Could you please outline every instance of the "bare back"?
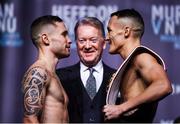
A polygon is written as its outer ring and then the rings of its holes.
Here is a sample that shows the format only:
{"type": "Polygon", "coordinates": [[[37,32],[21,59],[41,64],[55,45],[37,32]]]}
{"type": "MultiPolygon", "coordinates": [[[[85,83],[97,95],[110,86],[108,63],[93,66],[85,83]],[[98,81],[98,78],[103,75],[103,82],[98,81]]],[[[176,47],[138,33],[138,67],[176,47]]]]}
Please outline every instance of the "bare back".
{"type": "Polygon", "coordinates": [[[24,122],[40,122],[45,123],[50,122],[56,123],[54,122],[60,123],[67,122],[69,121],[67,108],[68,100],[67,96],[57,76],[56,76],[55,72],[51,72],[46,69],[41,65],[34,63],[36,64],[32,65],[26,73],[24,77],[23,83],[24,95],[24,106],[25,110],[24,115],[24,122]]]}

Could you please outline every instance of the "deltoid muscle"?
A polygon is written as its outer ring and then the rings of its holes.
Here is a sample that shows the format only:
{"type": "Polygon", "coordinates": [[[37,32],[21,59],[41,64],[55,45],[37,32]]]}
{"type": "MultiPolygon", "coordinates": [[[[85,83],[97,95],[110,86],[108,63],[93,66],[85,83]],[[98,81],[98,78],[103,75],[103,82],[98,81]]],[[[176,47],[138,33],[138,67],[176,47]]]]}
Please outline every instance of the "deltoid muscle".
{"type": "Polygon", "coordinates": [[[38,70],[37,68],[33,68],[29,71],[28,71],[26,76],[25,76],[24,93],[24,98],[25,114],[27,115],[31,115],[38,114],[40,110],[40,109],[42,106],[43,98],[42,100],[43,93],[42,91],[46,81],[47,77],[47,75],[45,74],[41,74],[38,70]]]}

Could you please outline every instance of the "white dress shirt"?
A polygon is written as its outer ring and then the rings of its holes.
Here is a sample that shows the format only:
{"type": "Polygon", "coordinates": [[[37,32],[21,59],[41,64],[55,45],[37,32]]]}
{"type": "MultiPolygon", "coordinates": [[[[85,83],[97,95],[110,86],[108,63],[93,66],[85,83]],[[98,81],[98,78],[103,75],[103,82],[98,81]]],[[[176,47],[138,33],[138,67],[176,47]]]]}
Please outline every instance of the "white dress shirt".
{"type": "MultiPolygon", "coordinates": [[[[102,60],[100,60],[97,65],[92,67],[95,71],[94,70],[93,74],[96,80],[96,93],[98,91],[100,87],[103,80],[103,70],[104,72],[103,67],[102,60]]],[[[81,79],[85,88],[86,84],[86,82],[90,74],[90,71],[87,69],[90,67],[85,66],[81,61],[80,64],[80,73],[81,79]]]]}

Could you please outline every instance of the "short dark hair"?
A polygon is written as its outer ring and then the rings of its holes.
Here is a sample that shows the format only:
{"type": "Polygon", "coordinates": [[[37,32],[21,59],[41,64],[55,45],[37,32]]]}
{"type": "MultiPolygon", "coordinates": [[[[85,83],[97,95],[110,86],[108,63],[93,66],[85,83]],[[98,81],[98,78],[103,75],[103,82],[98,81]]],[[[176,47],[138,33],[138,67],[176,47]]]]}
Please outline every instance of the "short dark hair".
{"type": "Polygon", "coordinates": [[[103,24],[98,18],[94,17],[86,17],[79,19],[76,24],[74,29],[75,35],[75,39],[77,39],[77,30],[79,26],[84,25],[89,25],[94,27],[100,30],[102,34],[103,37],[105,37],[105,33],[103,24]]]}
{"type": "Polygon", "coordinates": [[[112,16],[116,16],[119,18],[117,19],[122,18],[128,18],[132,19],[135,24],[138,25],[139,29],[136,31],[140,32],[138,33],[140,38],[143,36],[144,32],[144,28],[145,26],[144,25],[144,21],[140,13],[134,9],[122,9],[124,10],[120,10],[115,12],[111,14],[111,18],[112,16]]]}
{"type": "Polygon", "coordinates": [[[55,26],[55,22],[63,22],[63,20],[57,16],[50,15],[47,15],[39,17],[32,22],[31,26],[30,35],[31,33],[31,38],[33,42],[34,45],[37,46],[37,43],[38,35],[42,28],[43,27],[50,24],[55,26]]]}

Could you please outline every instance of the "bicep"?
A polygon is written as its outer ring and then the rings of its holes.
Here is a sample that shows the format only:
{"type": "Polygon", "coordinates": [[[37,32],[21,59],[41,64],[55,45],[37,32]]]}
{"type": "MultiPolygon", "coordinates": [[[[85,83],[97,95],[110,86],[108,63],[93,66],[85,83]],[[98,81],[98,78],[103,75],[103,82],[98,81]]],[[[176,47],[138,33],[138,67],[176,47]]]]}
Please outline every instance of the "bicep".
{"type": "Polygon", "coordinates": [[[170,82],[164,69],[163,66],[158,63],[155,58],[154,58],[150,55],[146,55],[145,53],[145,55],[140,57],[136,63],[139,66],[136,66],[139,72],[141,77],[143,80],[147,85],[148,86],[144,92],[140,95],[141,100],[138,101],[144,102],[158,100],[164,97],[170,93],[171,93],[172,89],[171,88],[170,82]]]}
{"type": "Polygon", "coordinates": [[[23,84],[24,102],[24,115],[27,116],[31,116],[33,115],[38,116],[40,113],[42,109],[45,95],[45,87],[47,82],[47,78],[48,76],[46,71],[41,68],[36,67],[31,69],[30,68],[30,72],[29,70],[24,78],[23,84]]]}

